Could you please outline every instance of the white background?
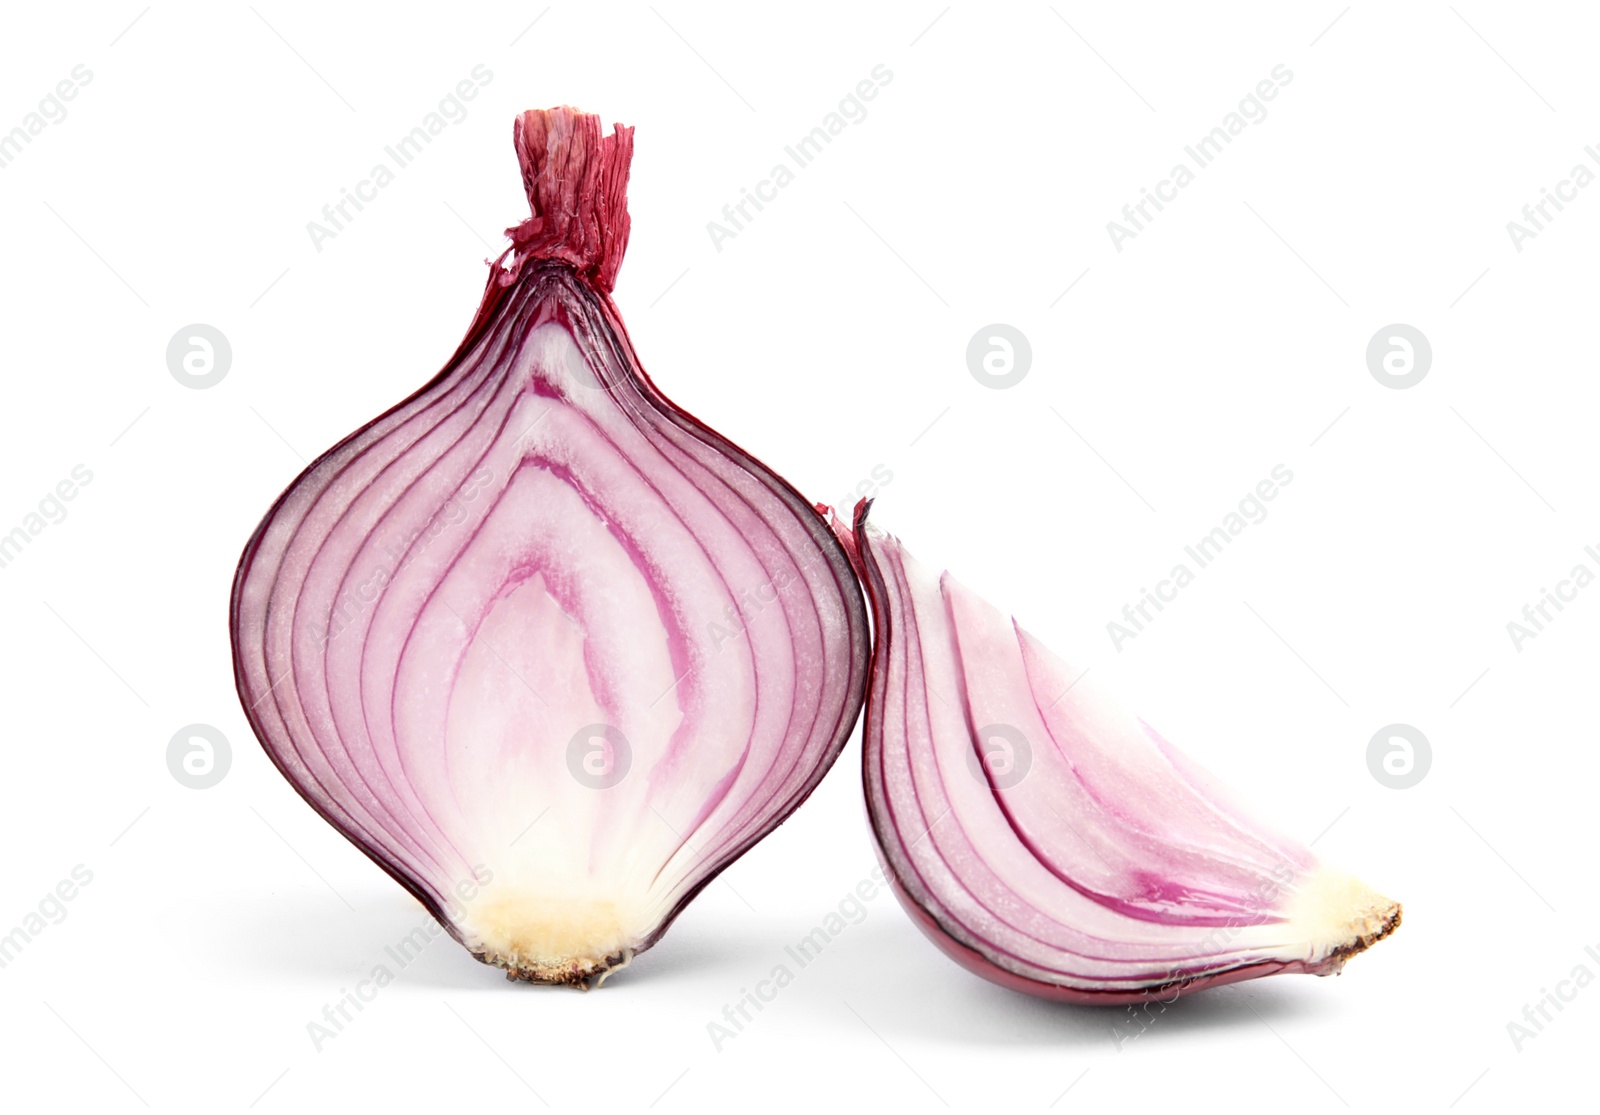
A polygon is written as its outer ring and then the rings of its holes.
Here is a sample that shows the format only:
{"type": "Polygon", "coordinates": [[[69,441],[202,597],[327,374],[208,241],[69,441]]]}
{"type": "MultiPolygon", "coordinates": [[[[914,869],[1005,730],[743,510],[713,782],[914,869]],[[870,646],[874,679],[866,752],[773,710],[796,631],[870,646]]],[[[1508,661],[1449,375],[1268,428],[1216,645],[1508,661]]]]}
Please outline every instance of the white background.
{"type": "Polygon", "coordinates": [[[0,797],[0,933],[19,923],[79,863],[94,879],[0,976],[0,1086],[6,1107],[273,1111],[481,1106],[694,1109],[1188,1106],[1494,1110],[1580,1092],[1600,1025],[1600,989],[1585,990],[1518,1052],[1506,1026],[1600,944],[1592,847],[1600,588],[1590,588],[1519,651],[1505,626],[1600,542],[1593,490],[1595,246],[1600,188],[1588,188],[1518,253],[1505,227],[1599,142],[1591,15],[1574,7],[1263,5],[1203,13],[1175,6],[695,5],[341,9],[268,0],[260,4],[9,6],[0,29],[0,129],[10,129],[80,62],[94,79],[0,174],[5,405],[0,410],[0,534],[81,463],[94,479],[0,576],[6,731],[0,797]],[[1405,904],[1404,928],[1334,979],[1279,977],[1188,997],[1119,1050],[1111,1012],[1038,1003],[979,981],[939,955],[886,896],[720,1052],[706,1028],[872,869],[854,741],[811,802],[709,889],[634,968],[591,995],[510,985],[447,940],[436,944],[318,1053],[305,1027],[423,918],[419,907],[308,809],[265,760],[235,700],[225,626],[230,575],[251,528],[306,461],[431,377],[464,334],[504,228],[527,214],[510,138],[516,111],[564,103],[636,126],[631,243],[615,296],[647,367],[664,391],[817,499],[837,502],[880,463],[893,472],[874,515],[928,563],[944,565],[1106,681],[1269,818],[1405,904]],[[1281,462],[1295,481],[1144,633],[1117,652],[1104,626],[1281,462]],[[304,228],[480,62],[494,78],[443,136],[319,253],[304,228]],[[1105,226],[1280,63],[1295,76],[1254,124],[1119,254],[1105,226]],[[855,123],[719,253],[705,227],[881,62],[895,76],[855,123]],[[1368,739],[1394,721],[1414,725],[1432,742],[1432,769],[1414,789],[1388,790],[1368,772],[1368,739]],[[199,721],[231,740],[234,766],[215,789],[188,790],[167,773],[168,738],[199,721]],[[968,339],[996,321],[1028,335],[1034,366],[1016,388],[991,391],[967,372],[968,339]],[[1399,321],[1431,338],[1432,371],[1407,391],[1380,386],[1364,362],[1369,337],[1399,321]],[[224,381],[197,392],[168,374],[168,339],[196,321],[222,329],[235,354],[224,381]]]}

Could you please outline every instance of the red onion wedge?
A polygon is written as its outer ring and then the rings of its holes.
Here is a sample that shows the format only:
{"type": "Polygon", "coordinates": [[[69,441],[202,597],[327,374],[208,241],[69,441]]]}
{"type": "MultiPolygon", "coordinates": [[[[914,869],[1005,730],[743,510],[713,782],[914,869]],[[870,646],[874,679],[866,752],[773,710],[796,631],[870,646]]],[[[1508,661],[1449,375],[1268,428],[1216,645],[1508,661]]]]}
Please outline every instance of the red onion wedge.
{"type": "Polygon", "coordinates": [[[1348,958],[1391,933],[1400,924],[1400,906],[1340,872],[1321,865],[1311,851],[1247,818],[1209,775],[1002,614],[951,578],[925,569],[894,539],[865,524],[869,501],[861,501],[852,530],[834,520],[869,592],[875,632],[863,761],[866,796],[877,849],[903,905],[927,935],[956,962],[997,984],[1047,998],[1097,1005],[1171,999],[1185,992],[1281,972],[1337,973],[1348,958]]]}
{"type": "Polygon", "coordinates": [[[644,374],[610,294],[629,235],[625,193],[633,130],[602,137],[599,119],[564,108],[522,114],[513,133],[533,216],[508,232],[514,244],[493,265],[481,306],[458,352],[426,386],[325,453],[280,496],[247,545],[234,582],[231,621],[237,688],[253,728],[278,769],[319,813],[408,890],[474,955],[517,979],[588,987],[651,946],[700,889],[795,810],[837,757],[860,711],[868,653],[865,607],[846,555],[819,513],[767,467],[669,402],[644,374]]]}

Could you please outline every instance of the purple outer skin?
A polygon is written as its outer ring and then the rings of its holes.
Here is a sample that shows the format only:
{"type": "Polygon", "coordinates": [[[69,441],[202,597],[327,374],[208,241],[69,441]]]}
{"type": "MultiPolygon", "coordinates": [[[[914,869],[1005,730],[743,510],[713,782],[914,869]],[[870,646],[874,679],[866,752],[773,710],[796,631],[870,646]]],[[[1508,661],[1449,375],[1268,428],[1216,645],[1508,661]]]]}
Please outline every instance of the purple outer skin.
{"type": "MultiPolygon", "coordinates": [[[[518,243],[501,255],[491,268],[483,299],[462,342],[442,370],[423,386],[340,441],[307,466],[301,476],[391,414],[431,391],[454,373],[482,336],[496,324],[499,308],[523,283],[552,278],[584,298],[588,310],[613,335],[624,358],[624,371],[661,418],[715,448],[760,480],[794,510],[798,519],[814,515],[817,529],[809,532],[835,574],[849,618],[850,680],[830,748],[820,756],[810,780],[762,828],[727,852],[675,906],[635,952],[635,956],[656,943],[686,907],[722,871],[791,816],[810,795],[839,756],[854,729],[864,698],[870,649],[865,603],[849,557],[819,510],[767,465],[668,400],[645,372],[608,290],[626,243],[626,209],[621,210],[621,240],[590,251],[588,260],[570,260],[536,242],[530,254],[527,234],[512,236],[518,243]],[[514,256],[509,273],[500,266],[514,256]]],[[[241,590],[265,531],[300,480],[299,476],[278,495],[247,543],[237,567],[230,596],[229,628],[237,693],[250,725],[275,767],[317,813],[423,905],[457,942],[466,945],[463,935],[445,908],[373,845],[345,827],[288,774],[257,718],[241,660],[238,619],[241,590]]],[[[631,154],[631,130],[619,128],[625,152],[631,154]]],[[[524,123],[531,112],[519,118],[517,136],[520,154],[524,123]]],[[[556,109],[550,113],[575,113],[569,109],[556,109]]],[[[539,223],[537,217],[519,228],[539,223]]]]}

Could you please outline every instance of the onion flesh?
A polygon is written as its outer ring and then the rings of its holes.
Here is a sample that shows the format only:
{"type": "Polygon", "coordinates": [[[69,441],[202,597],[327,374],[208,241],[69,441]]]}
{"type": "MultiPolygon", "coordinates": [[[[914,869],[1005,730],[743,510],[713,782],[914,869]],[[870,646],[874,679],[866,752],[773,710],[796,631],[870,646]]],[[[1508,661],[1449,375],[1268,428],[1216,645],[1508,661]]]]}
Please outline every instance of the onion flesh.
{"type": "Polygon", "coordinates": [[[799,806],[836,758],[859,713],[868,654],[865,608],[846,555],[817,511],[763,464],[670,403],[644,374],[610,294],[629,234],[625,193],[633,130],[602,136],[598,118],[563,108],[520,115],[513,133],[533,216],[508,232],[514,244],[493,266],[481,307],[456,355],[429,384],[319,457],[278,499],[249,541],[235,579],[231,618],[237,687],[253,728],[276,766],[315,809],[422,902],[458,941],[512,978],[587,987],[653,944],[698,891],[799,806]]]}
{"type": "Polygon", "coordinates": [[[1249,818],[1214,779],[1140,720],[1117,707],[1096,684],[951,577],[923,567],[894,539],[867,525],[864,499],[850,528],[834,520],[868,590],[875,633],[863,756],[866,797],[877,849],[902,904],[936,945],[967,969],[1004,986],[1047,998],[1100,1005],[1138,1002],[1281,972],[1328,974],[1399,926],[1401,907],[1348,875],[1321,864],[1310,850],[1249,818]]]}

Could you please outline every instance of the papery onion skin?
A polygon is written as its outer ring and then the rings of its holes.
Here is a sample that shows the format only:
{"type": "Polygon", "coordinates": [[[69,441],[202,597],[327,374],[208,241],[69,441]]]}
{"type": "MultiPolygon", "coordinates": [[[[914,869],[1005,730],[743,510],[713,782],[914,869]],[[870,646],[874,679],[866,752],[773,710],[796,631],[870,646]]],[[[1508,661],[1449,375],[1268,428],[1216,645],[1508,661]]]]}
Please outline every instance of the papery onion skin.
{"type": "Polygon", "coordinates": [[[1019,627],[950,578],[928,575],[895,539],[866,524],[871,501],[862,500],[851,525],[833,522],[865,585],[873,614],[874,646],[863,745],[863,780],[876,850],[901,904],[926,936],[961,966],[997,984],[1038,997],[1094,1006],[1167,1000],[1193,991],[1279,973],[1335,974],[1348,959],[1398,928],[1401,906],[1318,862],[1309,850],[1248,818],[1213,780],[1141,722],[1127,715],[1019,627]],[[1008,745],[1012,773],[999,773],[986,757],[985,731],[1022,740],[1008,745]]]}
{"type": "Polygon", "coordinates": [[[420,390],[322,455],[278,498],[246,546],[235,577],[230,616],[237,689],[253,729],[277,768],[324,818],[410,892],[474,955],[515,979],[589,987],[655,943],[698,891],[799,807],[838,756],[861,708],[868,652],[865,606],[847,557],[820,514],[769,468],[668,401],[644,373],[610,294],[629,234],[625,192],[633,130],[602,137],[599,119],[562,108],[521,114],[513,132],[533,215],[513,230],[465,339],[444,369],[420,390]]]}

